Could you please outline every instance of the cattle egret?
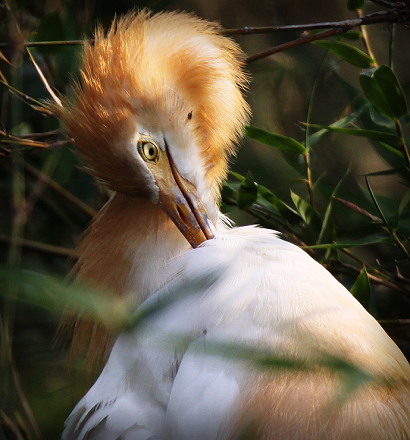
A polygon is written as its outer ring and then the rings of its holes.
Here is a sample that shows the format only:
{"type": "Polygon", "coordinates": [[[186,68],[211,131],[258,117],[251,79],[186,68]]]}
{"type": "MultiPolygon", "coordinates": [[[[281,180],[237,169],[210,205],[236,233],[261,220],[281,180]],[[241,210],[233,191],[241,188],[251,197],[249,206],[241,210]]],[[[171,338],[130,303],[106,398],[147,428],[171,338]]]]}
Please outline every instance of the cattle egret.
{"type": "MultiPolygon", "coordinates": [[[[229,439],[320,440],[410,440],[410,367],[404,356],[380,326],[334,277],[299,248],[278,238],[274,232],[256,227],[230,228],[218,209],[219,187],[226,174],[228,158],[250,113],[242,95],[247,79],[241,68],[242,53],[234,42],[220,35],[220,27],[185,13],[163,13],[151,16],[146,10],[117,19],[106,35],[98,28],[94,42],[85,45],[80,80],[59,111],[64,126],[97,179],[113,190],[113,195],[92,224],[79,249],[79,259],[76,269],[79,279],[134,299],[136,307],[151,311],[132,332],[123,332],[115,343],[104,370],[67,419],[63,440],[123,440],[162,439],[193,440],[229,439]],[[283,367],[260,368],[257,359],[260,353],[283,358],[283,367]],[[300,368],[289,367],[292,358],[300,368]]],[[[91,344],[99,344],[98,331],[91,335],[91,344]]]]}

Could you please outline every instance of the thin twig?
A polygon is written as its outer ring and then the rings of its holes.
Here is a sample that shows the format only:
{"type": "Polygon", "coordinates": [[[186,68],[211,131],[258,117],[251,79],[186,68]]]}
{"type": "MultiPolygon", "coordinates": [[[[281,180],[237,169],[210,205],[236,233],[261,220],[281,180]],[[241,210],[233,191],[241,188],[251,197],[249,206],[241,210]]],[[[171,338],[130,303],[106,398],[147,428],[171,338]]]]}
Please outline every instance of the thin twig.
{"type": "Polygon", "coordinates": [[[287,50],[300,45],[309,43],[313,41],[336,35],[340,34],[341,30],[340,28],[335,28],[329,30],[312,35],[304,36],[290,42],[279,45],[249,57],[244,61],[248,64],[274,54],[282,51],[287,50]]]}
{"type": "Polygon", "coordinates": [[[29,48],[26,48],[29,55],[30,59],[36,70],[38,74],[46,89],[52,98],[59,107],[62,107],[62,103],[61,101],[54,92],[49,84],[42,71],[36,62],[29,48]]]}
{"type": "MultiPolygon", "coordinates": [[[[67,258],[73,256],[74,254],[72,249],[62,247],[39,242],[33,240],[25,239],[18,239],[18,245],[23,247],[29,249],[56,256],[67,258]]],[[[7,235],[0,234],[0,243],[10,244],[11,240],[7,235]]]]}
{"type": "Polygon", "coordinates": [[[9,84],[7,82],[0,79],[0,84],[2,84],[5,86],[13,93],[18,97],[23,98],[23,101],[27,103],[31,102],[36,105],[34,106],[31,104],[29,104],[32,108],[39,109],[36,107],[40,107],[43,112],[45,112],[50,115],[54,115],[54,114],[48,106],[41,102],[27,95],[9,84]]]}
{"type": "Polygon", "coordinates": [[[378,5],[388,9],[394,9],[401,5],[403,3],[399,2],[393,2],[386,0],[371,0],[373,3],[378,4],[378,5]]]}
{"type": "MultiPolygon", "coordinates": [[[[48,41],[28,42],[24,42],[20,44],[21,46],[26,48],[35,47],[44,47],[53,46],[63,46],[82,45],[87,41],[93,41],[92,39],[90,40],[78,40],[56,41],[48,41]]],[[[0,43],[0,47],[5,47],[13,45],[13,43],[0,43]]]]}
{"type": "Polygon", "coordinates": [[[328,30],[312,35],[304,36],[290,42],[276,46],[267,50],[251,56],[246,59],[246,63],[248,64],[279,52],[304,44],[317,40],[337,35],[341,35],[354,27],[374,24],[379,23],[405,23],[410,21],[410,9],[406,6],[398,6],[393,10],[381,11],[351,20],[303,25],[257,28],[245,28],[234,30],[228,30],[226,34],[243,34],[262,33],[295,30],[309,30],[326,28],[328,30]]]}
{"type": "MultiPolygon", "coordinates": [[[[96,215],[97,211],[83,202],[53,180],[51,180],[47,183],[49,187],[71,203],[77,208],[86,214],[91,218],[92,218],[96,215]]],[[[38,178],[48,178],[45,176],[36,168],[26,162],[25,161],[24,167],[26,171],[38,178]]]]}
{"type": "Polygon", "coordinates": [[[348,30],[355,27],[380,23],[392,23],[405,22],[409,20],[410,9],[396,4],[396,7],[387,11],[380,11],[350,20],[305,24],[294,25],[276,26],[254,27],[246,27],[235,29],[228,29],[223,31],[223,35],[241,35],[260,34],[281,32],[294,31],[308,31],[322,29],[340,28],[348,30]]]}
{"type": "MultiPolygon", "coordinates": [[[[362,34],[362,38],[361,38],[367,53],[373,60],[376,60],[375,56],[372,50],[369,42],[369,38],[367,28],[368,27],[360,25],[360,30],[362,34]]],[[[363,10],[357,10],[357,13],[359,18],[363,18],[362,11],[363,10]]]]}

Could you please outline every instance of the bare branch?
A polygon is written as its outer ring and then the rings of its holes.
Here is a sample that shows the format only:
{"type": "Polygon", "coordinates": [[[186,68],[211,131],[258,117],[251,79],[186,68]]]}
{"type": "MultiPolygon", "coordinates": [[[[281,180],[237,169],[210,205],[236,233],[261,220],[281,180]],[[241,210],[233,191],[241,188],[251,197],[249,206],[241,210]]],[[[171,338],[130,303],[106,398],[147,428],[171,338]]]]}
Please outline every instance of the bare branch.
{"type": "Polygon", "coordinates": [[[264,28],[244,28],[236,30],[228,30],[227,34],[244,33],[249,34],[254,33],[271,32],[295,30],[309,30],[326,28],[328,30],[315,34],[301,37],[288,43],[276,46],[267,50],[251,56],[246,59],[246,63],[248,64],[279,52],[313,41],[337,35],[341,35],[354,27],[374,24],[379,23],[408,23],[410,20],[410,8],[402,4],[395,4],[396,8],[385,11],[381,11],[351,20],[303,25],[293,26],[287,26],[264,28]]]}
{"type": "Polygon", "coordinates": [[[336,35],[340,34],[340,28],[334,28],[329,30],[312,35],[305,36],[297,39],[290,42],[279,45],[256,54],[249,57],[244,61],[248,64],[274,54],[300,45],[309,43],[313,41],[336,35]]]}

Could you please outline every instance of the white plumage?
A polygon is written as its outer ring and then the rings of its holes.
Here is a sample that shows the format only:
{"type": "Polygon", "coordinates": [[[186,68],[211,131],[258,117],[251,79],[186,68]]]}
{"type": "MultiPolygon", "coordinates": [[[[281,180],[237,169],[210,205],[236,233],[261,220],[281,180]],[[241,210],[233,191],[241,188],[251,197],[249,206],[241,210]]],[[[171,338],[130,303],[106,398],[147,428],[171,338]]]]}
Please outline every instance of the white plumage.
{"type": "MultiPolygon", "coordinates": [[[[325,269],[298,248],[277,238],[271,231],[249,227],[220,230],[215,238],[184,254],[170,264],[170,271],[176,274],[171,282],[148,299],[143,307],[147,308],[171,294],[172,301],[153,315],[133,333],[125,333],[117,340],[109,360],[99,379],[77,406],[68,420],[64,439],[177,439],[184,440],[225,438],[237,421],[235,410],[239,408],[253,384],[255,372],[251,359],[236,359],[234,348],[229,349],[230,344],[263,350],[267,353],[288,355],[303,360],[311,367],[315,359],[326,362],[326,354],[352,362],[375,380],[410,377],[410,369],[404,357],[378,324],[340,283],[336,281],[325,269]],[[225,355],[217,349],[227,344],[225,355]]],[[[323,403],[331,408],[341,391],[336,387],[330,387],[323,403]]],[[[410,414],[410,403],[408,395],[402,410],[401,418],[410,414]]],[[[354,403],[360,388],[347,397],[346,406],[354,403]]],[[[305,396],[294,389],[302,406],[305,396]]],[[[346,378],[340,377],[340,387],[344,386],[346,378]]],[[[284,438],[322,438],[291,436],[284,438]]],[[[368,417],[373,413],[369,407],[368,417]]]]}
{"type": "Polygon", "coordinates": [[[255,227],[227,228],[216,206],[218,184],[225,174],[226,153],[245,119],[247,111],[238,86],[244,83],[237,46],[217,34],[213,26],[187,14],[161,14],[150,18],[145,12],[125,17],[113,27],[106,38],[99,32],[94,48],[87,47],[83,69],[83,83],[61,117],[79,149],[93,167],[95,175],[116,191],[89,231],[80,249],[81,255],[77,269],[80,278],[112,289],[115,294],[135,297],[140,319],[134,330],[120,334],[101,376],[68,417],[63,440],[201,440],[253,438],[284,440],[397,440],[410,438],[410,366],[398,348],[378,324],[339,282],[303,251],[277,237],[274,232],[255,227]],[[283,361],[282,367],[262,368],[262,360],[272,356],[283,361]],[[191,249],[184,237],[196,248],[191,249]]]}

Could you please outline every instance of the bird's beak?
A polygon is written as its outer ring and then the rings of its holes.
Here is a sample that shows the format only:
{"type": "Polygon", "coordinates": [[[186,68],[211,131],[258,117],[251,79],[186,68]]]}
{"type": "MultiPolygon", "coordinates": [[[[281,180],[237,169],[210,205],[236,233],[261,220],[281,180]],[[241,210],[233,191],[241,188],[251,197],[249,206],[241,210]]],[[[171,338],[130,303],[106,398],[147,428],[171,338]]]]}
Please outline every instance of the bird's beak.
{"type": "Polygon", "coordinates": [[[178,228],[194,249],[196,247],[206,240],[214,238],[215,234],[215,228],[205,209],[194,185],[182,177],[178,171],[168,150],[167,152],[168,160],[166,162],[169,166],[162,170],[161,176],[157,181],[160,190],[159,199],[159,205],[178,228]]]}

